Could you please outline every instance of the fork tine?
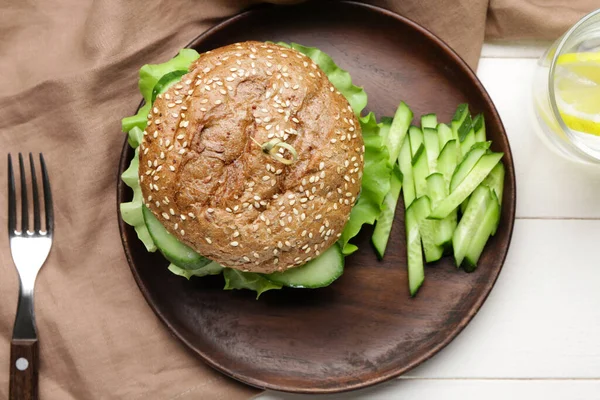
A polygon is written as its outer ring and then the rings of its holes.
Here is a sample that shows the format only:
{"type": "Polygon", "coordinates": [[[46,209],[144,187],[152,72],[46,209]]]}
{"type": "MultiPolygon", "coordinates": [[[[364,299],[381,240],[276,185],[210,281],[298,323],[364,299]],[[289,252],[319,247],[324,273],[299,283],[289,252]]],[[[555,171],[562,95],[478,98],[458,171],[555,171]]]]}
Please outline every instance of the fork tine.
{"type": "Polygon", "coordinates": [[[16,194],[14,176],[11,154],[9,152],[8,157],[8,219],[8,223],[9,235],[13,235],[16,230],[16,194]]]}
{"type": "Polygon", "coordinates": [[[28,230],[29,224],[28,212],[29,212],[28,206],[27,191],[27,185],[25,173],[25,169],[22,155],[23,154],[19,153],[19,167],[20,171],[21,191],[21,227],[22,225],[21,231],[22,235],[26,234],[28,230]]]}
{"type": "Polygon", "coordinates": [[[40,217],[40,207],[38,187],[37,182],[37,178],[35,168],[34,161],[31,151],[29,157],[31,173],[32,189],[32,195],[34,207],[34,211],[33,215],[34,219],[34,226],[33,231],[37,234],[41,230],[40,217]]]}
{"type": "Polygon", "coordinates": [[[51,190],[50,185],[49,178],[45,162],[42,154],[40,153],[39,157],[40,159],[41,168],[43,185],[44,193],[45,213],[46,219],[46,230],[48,234],[53,234],[54,221],[53,206],[51,190]]]}

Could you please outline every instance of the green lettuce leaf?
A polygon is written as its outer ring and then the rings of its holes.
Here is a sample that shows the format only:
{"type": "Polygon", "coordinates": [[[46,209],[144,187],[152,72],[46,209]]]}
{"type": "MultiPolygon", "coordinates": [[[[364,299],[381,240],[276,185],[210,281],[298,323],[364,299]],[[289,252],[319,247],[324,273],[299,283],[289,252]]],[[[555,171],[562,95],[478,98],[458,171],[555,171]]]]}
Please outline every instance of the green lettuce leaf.
{"type": "Polygon", "coordinates": [[[360,195],[351,212],[350,217],[339,240],[342,248],[342,253],[346,256],[356,251],[358,247],[348,241],[358,234],[363,224],[374,224],[382,210],[384,198],[390,190],[390,182],[392,168],[388,161],[389,153],[383,136],[380,131],[381,124],[377,124],[375,115],[371,112],[366,116],[359,118],[365,146],[364,163],[364,168],[360,195]]]}
{"type": "Polygon", "coordinates": [[[138,86],[146,104],[140,109],[136,115],[122,119],[122,128],[124,132],[129,132],[133,127],[137,127],[142,130],[146,128],[147,121],[147,117],[150,111],[152,96],[152,90],[161,77],[170,72],[178,70],[187,70],[193,61],[199,58],[199,53],[192,49],[181,49],[177,56],[164,63],[158,64],[146,64],[140,69],[138,86]]]}
{"type": "Polygon", "coordinates": [[[195,269],[185,269],[178,266],[172,263],[168,267],[169,271],[176,275],[182,276],[189,280],[192,276],[196,276],[201,277],[211,275],[218,275],[222,273],[224,269],[221,265],[215,262],[210,263],[201,268],[195,269]]]}
{"type": "MultiPolygon", "coordinates": [[[[120,204],[120,210],[122,219],[128,224],[133,226],[140,240],[149,252],[153,252],[157,250],[156,246],[152,239],[146,226],[142,212],[142,201],[143,201],[141,189],[139,183],[138,171],[139,167],[139,148],[136,148],[134,156],[127,170],[122,174],[121,178],[125,184],[133,190],[133,197],[131,202],[125,202],[120,204]]],[[[130,137],[130,145],[131,143],[131,135],[130,137]]]]}
{"type": "Polygon", "coordinates": [[[277,289],[281,289],[283,285],[272,282],[264,277],[263,275],[256,273],[244,272],[226,267],[223,272],[225,283],[224,290],[243,289],[255,290],[257,294],[256,299],[258,299],[263,292],[270,290],[277,289]]]}
{"type": "Polygon", "coordinates": [[[187,70],[193,61],[199,58],[199,53],[192,49],[181,49],[177,56],[164,63],[158,64],[145,64],[140,70],[139,76],[140,76],[138,85],[141,93],[147,103],[151,103],[152,94],[152,90],[161,77],[173,71],[180,70],[187,70]]]}
{"type": "Polygon", "coordinates": [[[337,66],[331,57],[317,48],[304,46],[294,43],[289,44],[280,42],[278,44],[285,47],[292,48],[304,54],[310,58],[321,68],[335,88],[347,99],[356,115],[359,116],[367,104],[367,95],[363,88],[353,85],[351,77],[349,73],[337,66]]]}

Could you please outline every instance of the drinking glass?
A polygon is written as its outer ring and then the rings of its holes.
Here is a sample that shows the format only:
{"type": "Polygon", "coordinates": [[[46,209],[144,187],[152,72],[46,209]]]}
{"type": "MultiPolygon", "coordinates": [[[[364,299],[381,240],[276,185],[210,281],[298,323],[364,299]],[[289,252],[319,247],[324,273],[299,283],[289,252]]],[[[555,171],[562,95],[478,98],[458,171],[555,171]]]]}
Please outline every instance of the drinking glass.
{"type": "Polygon", "coordinates": [[[538,123],[536,127],[540,136],[551,148],[569,159],[584,163],[600,165],[600,9],[585,16],[557,40],[553,44],[538,61],[534,76],[533,89],[534,111],[538,123]]]}

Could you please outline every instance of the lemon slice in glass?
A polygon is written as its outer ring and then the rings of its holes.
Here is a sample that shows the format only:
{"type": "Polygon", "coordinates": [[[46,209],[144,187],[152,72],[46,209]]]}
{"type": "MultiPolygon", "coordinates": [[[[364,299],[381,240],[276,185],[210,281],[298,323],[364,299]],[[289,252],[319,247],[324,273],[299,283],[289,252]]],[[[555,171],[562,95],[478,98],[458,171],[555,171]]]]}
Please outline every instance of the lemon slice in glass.
{"type": "Polygon", "coordinates": [[[581,132],[600,136],[600,52],[596,53],[570,53],[559,56],[555,73],[555,88],[557,105],[564,122],[570,129],[581,132]]]}

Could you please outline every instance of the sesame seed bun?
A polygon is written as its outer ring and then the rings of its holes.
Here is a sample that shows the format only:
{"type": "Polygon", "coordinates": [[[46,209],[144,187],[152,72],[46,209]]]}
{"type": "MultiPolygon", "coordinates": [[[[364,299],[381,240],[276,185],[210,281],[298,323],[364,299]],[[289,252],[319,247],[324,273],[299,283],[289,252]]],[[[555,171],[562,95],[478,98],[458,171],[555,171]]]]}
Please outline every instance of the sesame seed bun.
{"type": "MultiPolygon", "coordinates": [[[[199,253],[227,267],[254,272],[269,273],[299,266],[316,257],[338,240],[360,190],[364,149],[360,126],[346,98],[335,90],[323,71],[304,54],[278,45],[258,42],[247,42],[227,46],[202,54],[178,84],[156,98],[140,149],[140,181],[145,204],[173,235],[199,253]],[[276,138],[291,145],[298,158],[288,166],[259,146],[276,138]]],[[[283,158],[294,159],[294,153],[282,148],[275,148],[283,158]]]]}

